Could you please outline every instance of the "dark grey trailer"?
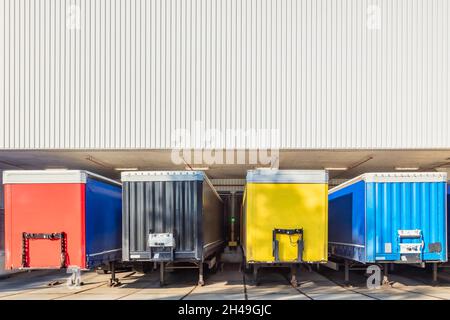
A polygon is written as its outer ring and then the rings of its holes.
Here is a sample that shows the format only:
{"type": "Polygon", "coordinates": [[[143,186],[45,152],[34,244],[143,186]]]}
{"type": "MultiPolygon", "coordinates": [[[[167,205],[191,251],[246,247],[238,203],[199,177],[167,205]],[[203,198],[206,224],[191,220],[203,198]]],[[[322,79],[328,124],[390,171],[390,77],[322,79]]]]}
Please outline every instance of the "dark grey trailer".
{"type": "Polygon", "coordinates": [[[203,286],[203,264],[207,262],[210,267],[215,264],[224,245],[223,216],[223,203],[220,197],[204,173],[200,171],[135,171],[122,173],[123,191],[123,224],[122,245],[123,261],[144,263],[149,262],[157,262],[160,266],[160,276],[161,286],[164,282],[164,268],[191,267],[199,268],[199,284],[203,286]]]}

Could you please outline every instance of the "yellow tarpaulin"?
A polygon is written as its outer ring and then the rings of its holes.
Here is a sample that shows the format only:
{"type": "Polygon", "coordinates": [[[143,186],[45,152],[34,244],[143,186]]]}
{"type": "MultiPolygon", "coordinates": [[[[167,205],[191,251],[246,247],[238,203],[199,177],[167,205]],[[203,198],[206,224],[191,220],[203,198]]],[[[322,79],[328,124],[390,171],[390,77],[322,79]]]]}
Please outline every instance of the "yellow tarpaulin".
{"type": "MultiPolygon", "coordinates": [[[[273,229],[303,229],[304,246],[303,261],[308,262],[327,262],[328,214],[328,183],[250,183],[246,185],[244,216],[244,249],[247,262],[274,262],[273,247],[273,229]]],[[[279,258],[281,262],[295,262],[298,256],[297,235],[289,235],[281,234],[276,236],[279,241],[279,258]]]]}

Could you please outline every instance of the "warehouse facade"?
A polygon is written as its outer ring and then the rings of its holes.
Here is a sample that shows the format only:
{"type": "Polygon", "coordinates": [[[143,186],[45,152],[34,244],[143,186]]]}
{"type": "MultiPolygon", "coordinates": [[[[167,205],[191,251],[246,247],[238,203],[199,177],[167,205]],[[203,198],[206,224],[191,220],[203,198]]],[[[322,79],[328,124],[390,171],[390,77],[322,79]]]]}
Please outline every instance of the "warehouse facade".
{"type": "MultiPolygon", "coordinates": [[[[425,149],[446,149],[450,148],[449,103],[450,80],[449,63],[450,3],[445,0],[372,0],[185,0],[0,0],[0,150],[107,150],[140,149],[169,150],[175,147],[203,148],[210,146],[206,140],[195,136],[195,126],[226,132],[232,130],[277,131],[276,139],[267,142],[271,147],[290,150],[425,149]],[[189,140],[177,140],[179,129],[195,137],[189,140]]],[[[213,145],[217,148],[252,148],[248,138],[227,139],[224,133],[213,145]]]]}
{"type": "MultiPolygon", "coordinates": [[[[329,169],[331,186],[366,172],[415,170],[419,171],[450,171],[450,74],[449,66],[450,2],[445,0],[40,0],[0,0],[0,170],[65,168],[89,170],[117,180],[122,169],[156,170],[189,170],[199,164],[223,196],[242,192],[247,170],[274,164],[272,156],[276,155],[276,165],[283,169],[329,169]],[[191,151],[225,149],[247,151],[262,148],[272,151],[265,162],[240,161],[233,156],[231,161],[207,163],[212,153],[202,153],[199,161],[185,157],[191,151]]],[[[3,263],[3,237],[0,237],[0,274],[3,263]]],[[[3,200],[0,196],[0,219],[3,223],[3,200]]]]}

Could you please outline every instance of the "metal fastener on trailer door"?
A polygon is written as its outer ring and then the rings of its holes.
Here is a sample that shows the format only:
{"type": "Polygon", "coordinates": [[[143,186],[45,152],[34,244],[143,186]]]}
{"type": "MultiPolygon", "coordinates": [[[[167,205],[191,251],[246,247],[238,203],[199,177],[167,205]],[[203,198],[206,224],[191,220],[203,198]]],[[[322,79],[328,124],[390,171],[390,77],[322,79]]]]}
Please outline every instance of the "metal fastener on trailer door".
{"type": "Polygon", "coordinates": [[[32,233],[22,232],[22,267],[25,268],[29,267],[29,263],[28,259],[29,255],[29,240],[32,239],[56,240],[61,240],[61,263],[60,267],[65,269],[66,265],[66,252],[67,254],[66,245],[66,235],[64,232],[56,233],[32,233]]]}
{"type": "Polygon", "coordinates": [[[275,261],[276,262],[280,262],[279,255],[279,240],[276,239],[277,234],[283,234],[291,236],[294,235],[298,235],[299,237],[297,241],[298,254],[297,259],[298,262],[303,262],[303,257],[302,259],[304,243],[303,238],[303,230],[302,228],[298,229],[283,229],[277,228],[273,230],[273,254],[275,261]]]}

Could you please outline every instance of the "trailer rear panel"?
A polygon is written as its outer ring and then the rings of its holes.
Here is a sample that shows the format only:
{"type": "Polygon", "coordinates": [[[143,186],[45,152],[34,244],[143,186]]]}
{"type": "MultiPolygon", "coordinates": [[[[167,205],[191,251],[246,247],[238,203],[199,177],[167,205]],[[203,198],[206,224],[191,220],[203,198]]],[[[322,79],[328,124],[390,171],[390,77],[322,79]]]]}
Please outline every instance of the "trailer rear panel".
{"type": "Polygon", "coordinates": [[[6,269],[37,268],[43,268],[50,269],[73,266],[85,269],[120,259],[121,250],[121,187],[119,183],[85,171],[71,170],[63,170],[53,171],[38,170],[36,171],[5,171],[3,180],[5,193],[5,243],[6,269]]]}
{"type": "Polygon", "coordinates": [[[173,171],[155,172],[126,172],[122,173],[123,189],[123,261],[202,261],[219,247],[223,245],[223,203],[217,193],[202,172],[185,171],[173,171]],[[161,241],[168,241],[165,246],[149,245],[150,236],[163,237],[161,241]],[[170,243],[173,239],[174,243],[170,243]]]}
{"type": "Polygon", "coordinates": [[[443,262],[447,260],[447,232],[446,173],[368,173],[331,190],[329,196],[329,246],[331,254],[364,263],[387,262],[408,263],[431,262],[443,262]]]}
{"type": "Polygon", "coordinates": [[[255,170],[248,172],[246,188],[244,198],[243,219],[242,223],[244,244],[244,251],[247,263],[286,263],[307,262],[327,262],[328,213],[327,209],[328,177],[326,171],[280,170],[255,170]],[[302,240],[302,244],[298,243],[299,239],[302,240]]]}

